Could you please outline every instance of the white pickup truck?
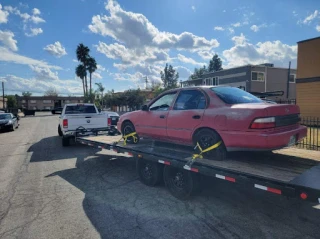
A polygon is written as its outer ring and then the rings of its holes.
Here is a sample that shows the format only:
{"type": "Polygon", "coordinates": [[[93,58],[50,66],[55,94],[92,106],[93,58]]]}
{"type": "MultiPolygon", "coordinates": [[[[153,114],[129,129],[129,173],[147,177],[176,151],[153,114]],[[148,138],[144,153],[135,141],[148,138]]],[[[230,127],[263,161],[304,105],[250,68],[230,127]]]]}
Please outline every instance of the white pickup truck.
{"type": "Polygon", "coordinates": [[[82,104],[67,104],[65,105],[59,118],[58,133],[62,138],[62,146],[69,146],[70,142],[70,138],[75,138],[76,134],[80,134],[83,136],[93,134],[89,131],[92,129],[109,130],[111,122],[106,113],[100,113],[96,106],[94,104],[84,103],[82,104]],[[79,129],[83,129],[83,132],[79,133],[79,129]]]}

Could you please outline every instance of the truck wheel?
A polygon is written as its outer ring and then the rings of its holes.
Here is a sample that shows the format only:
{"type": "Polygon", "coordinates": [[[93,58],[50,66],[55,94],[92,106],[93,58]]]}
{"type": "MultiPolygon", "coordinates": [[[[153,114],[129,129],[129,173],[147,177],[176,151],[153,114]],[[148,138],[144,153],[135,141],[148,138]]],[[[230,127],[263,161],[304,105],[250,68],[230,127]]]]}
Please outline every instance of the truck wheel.
{"type": "Polygon", "coordinates": [[[173,196],[181,200],[185,200],[197,192],[198,192],[199,184],[199,178],[193,173],[189,171],[171,166],[165,165],[163,173],[163,176],[165,184],[168,189],[173,196]]]}
{"type": "MultiPolygon", "coordinates": [[[[131,133],[135,132],[135,128],[133,124],[130,122],[128,121],[124,123],[122,127],[122,133],[123,135],[127,135],[131,133]]],[[[135,142],[133,137],[128,137],[126,142],[129,144],[137,144],[139,141],[139,136],[136,134],[135,136],[137,137],[137,141],[135,142]]]]}
{"type": "Polygon", "coordinates": [[[70,144],[70,138],[68,137],[63,137],[62,140],[62,146],[65,147],[69,146],[70,144]]]}
{"type": "MultiPolygon", "coordinates": [[[[194,139],[194,145],[196,146],[197,142],[201,146],[202,150],[206,149],[220,141],[222,141],[222,142],[219,147],[205,153],[202,155],[208,159],[217,160],[225,160],[227,155],[227,152],[224,144],[219,134],[212,130],[208,129],[201,129],[195,134],[194,139]]],[[[197,147],[198,152],[200,152],[200,151],[197,147]]]]}
{"type": "Polygon", "coordinates": [[[59,136],[63,136],[63,135],[60,125],[58,127],[58,134],[59,136]]]}
{"type": "Polygon", "coordinates": [[[158,184],[162,180],[163,166],[158,163],[153,162],[143,159],[138,159],[136,165],[136,169],[139,176],[140,181],[144,184],[148,186],[154,186],[158,184]]]}

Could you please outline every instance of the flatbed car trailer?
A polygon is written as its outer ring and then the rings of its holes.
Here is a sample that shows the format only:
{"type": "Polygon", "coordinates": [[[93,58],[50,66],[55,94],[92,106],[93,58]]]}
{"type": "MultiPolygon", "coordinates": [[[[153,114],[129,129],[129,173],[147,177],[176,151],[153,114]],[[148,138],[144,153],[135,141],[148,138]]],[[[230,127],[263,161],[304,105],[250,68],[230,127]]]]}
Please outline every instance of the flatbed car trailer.
{"type": "Polygon", "coordinates": [[[189,147],[166,144],[144,139],[140,139],[139,144],[125,144],[125,142],[118,142],[123,136],[114,136],[100,135],[96,132],[94,136],[85,136],[77,135],[75,142],[93,147],[113,151],[124,154],[136,161],[136,168],[141,182],[149,186],[155,186],[163,179],[166,186],[172,195],[182,200],[186,199],[198,190],[200,175],[206,175],[221,180],[225,180],[231,183],[241,185],[248,187],[291,198],[297,198],[315,203],[320,203],[320,152],[318,161],[292,157],[284,155],[275,154],[270,157],[259,152],[250,154],[246,153],[237,153],[223,161],[203,159],[192,160],[193,149],[189,147]]]}

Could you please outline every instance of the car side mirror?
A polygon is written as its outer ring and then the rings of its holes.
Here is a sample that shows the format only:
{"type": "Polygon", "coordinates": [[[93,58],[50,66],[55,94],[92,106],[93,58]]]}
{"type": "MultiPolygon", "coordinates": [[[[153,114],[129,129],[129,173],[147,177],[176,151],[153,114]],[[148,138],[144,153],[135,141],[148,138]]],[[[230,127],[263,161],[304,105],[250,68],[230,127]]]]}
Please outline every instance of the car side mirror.
{"type": "Polygon", "coordinates": [[[148,111],[148,106],[147,105],[143,105],[141,109],[143,111],[148,111]]]}

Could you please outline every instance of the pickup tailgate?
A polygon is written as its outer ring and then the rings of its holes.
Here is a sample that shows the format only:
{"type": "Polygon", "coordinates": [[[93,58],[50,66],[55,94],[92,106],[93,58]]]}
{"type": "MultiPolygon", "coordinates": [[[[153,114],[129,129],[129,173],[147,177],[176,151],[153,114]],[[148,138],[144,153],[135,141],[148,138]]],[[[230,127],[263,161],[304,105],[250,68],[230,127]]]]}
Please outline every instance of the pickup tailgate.
{"type": "Polygon", "coordinates": [[[82,115],[68,115],[67,119],[68,121],[68,130],[76,130],[77,128],[82,126],[83,127],[87,129],[98,128],[103,128],[108,127],[108,117],[107,119],[106,115],[94,114],[90,114],[86,115],[80,114],[82,115]]]}

